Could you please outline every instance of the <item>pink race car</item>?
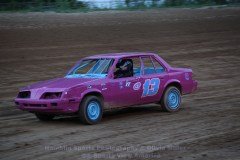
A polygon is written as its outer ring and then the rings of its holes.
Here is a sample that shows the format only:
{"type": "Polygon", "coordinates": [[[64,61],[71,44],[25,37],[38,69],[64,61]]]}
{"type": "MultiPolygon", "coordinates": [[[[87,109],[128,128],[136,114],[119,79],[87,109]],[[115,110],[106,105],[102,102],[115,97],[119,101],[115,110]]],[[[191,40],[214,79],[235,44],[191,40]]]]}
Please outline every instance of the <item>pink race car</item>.
{"type": "Polygon", "coordinates": [[[197,81],[192,78],[193,74],[191,69],[181,68],[173,68],[159,56],[153,53],[116,53],[114,54],[104,54],[87,57],[82,59],[67,73],[65,77],[41,82],[22,88],[15,99],[15,103],[19,109],[28,111],[36,114],[37,118],[44,121],[53,119],[55,116],[60,115],[72,114],[79,115],[81,121],[87,124],[95,124],[101,120],[104,109],[119,107],[126,107],[134,105],[139,105],[151,103],[160,103],[164,111],[173,112],[179,110],[181,102],[181,95],[191,93],[197,89],[197,81]]]}

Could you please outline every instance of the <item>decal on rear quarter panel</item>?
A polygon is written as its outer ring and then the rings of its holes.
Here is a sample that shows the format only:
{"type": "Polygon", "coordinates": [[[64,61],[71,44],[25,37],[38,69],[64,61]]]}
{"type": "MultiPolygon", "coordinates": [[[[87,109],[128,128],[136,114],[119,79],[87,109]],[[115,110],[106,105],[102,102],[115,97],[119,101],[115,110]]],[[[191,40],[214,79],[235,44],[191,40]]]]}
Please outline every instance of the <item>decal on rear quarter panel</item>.
{"type": "Polygon", "coordinates": [[[160,83],[160,79],[158,78],[154,78],[150,79],[146,79],[143,85],[143,92],[142,97],[151,96],[152,96],[156,95],[159,89],[160,83]]]}

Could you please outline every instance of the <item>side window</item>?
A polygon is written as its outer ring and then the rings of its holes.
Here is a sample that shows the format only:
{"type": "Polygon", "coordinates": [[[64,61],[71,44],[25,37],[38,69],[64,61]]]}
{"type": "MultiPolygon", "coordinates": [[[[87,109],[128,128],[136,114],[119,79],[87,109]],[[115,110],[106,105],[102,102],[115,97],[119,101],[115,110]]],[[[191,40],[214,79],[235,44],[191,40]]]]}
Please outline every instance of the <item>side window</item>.
{"type": "Polygon", "coordinates": [[[155,69],[156,73],[160,73],[164,72],[164,68],[156,59],[152,58],[152,61],[155,67],[155,69]]]}
{"type": "Polygon", "coordinates": [[[116,67],[114,73],[114,77],[115,79],[118,78],[132,77],[134,73],[133,72],[133,63],[132,59],[127,58],[129,59],[127,59],[123,58],[125,59],[120,59],[116,65],[116,67]]]}
{"type": "Polygon", "coordinates": [[[141,72],[141,66],[140,57],[135,57],[137,58],[132,58],[133,64],[133,75],[136,76],[140,76],[141,72]]]}
{"type": "Polygon", "coordinates": [[[135,58],[128,58],[120,59],[116,65],[116,68],[114,74],[114,78],[118,78],[131,77],[140,75],[141,69],[141,65],[139,56],[137,59],[137,57],[135,58]]]}
{"type": "Polygon", "coordinates": [[[144,75],[152,74],[156,73],[155,70],[153,63],[150,57],[142,57],[142,59],[144,67],[144,75]]]}

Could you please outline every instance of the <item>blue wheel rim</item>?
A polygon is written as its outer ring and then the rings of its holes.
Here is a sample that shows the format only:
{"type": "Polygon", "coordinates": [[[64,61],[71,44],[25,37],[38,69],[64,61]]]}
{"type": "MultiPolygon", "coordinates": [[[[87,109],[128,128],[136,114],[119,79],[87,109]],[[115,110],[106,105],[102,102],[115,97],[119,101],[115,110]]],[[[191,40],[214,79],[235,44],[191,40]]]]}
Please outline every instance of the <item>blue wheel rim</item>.
{"type": "Polygon", "coordinates": [[[173,89],[169,91],[167,99],[168,106],[172,109],[175,109],[179,107],[180,101],[180,96],[179,92],[175,89],[173,89]]]}
{"type": "Polygon", "coordinates": [[[87,113],[88,117],[92,120],[95,120],[99,117],[100,113],[100,107],[99,103],[95,101],[92,101],[88,104],[87,109],[87,113]]]}

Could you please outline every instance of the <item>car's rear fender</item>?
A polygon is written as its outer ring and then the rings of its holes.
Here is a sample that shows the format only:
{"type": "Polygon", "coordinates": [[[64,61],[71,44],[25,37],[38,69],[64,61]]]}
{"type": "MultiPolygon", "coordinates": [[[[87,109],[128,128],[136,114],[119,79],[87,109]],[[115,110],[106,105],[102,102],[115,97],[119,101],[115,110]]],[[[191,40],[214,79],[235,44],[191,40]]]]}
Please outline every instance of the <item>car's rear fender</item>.
{"type": "Polygon", "coordinates": [[[177,79],[170,79],[170,80],[166,82],[164,86],[164,90],[166,90],[166,88],[168,88],[170,86],[174,86],[178,88],[180,91],[182,95],[182,93],[183,89],[181,84],[179,80],[177,79]]]}
{"type": "Polygon", "coordinates": [[[196,90],[197,86],[197,80],[196,82],[193,78],[193,74],[192,69],[184,68],[171,68],[171,69],[169,73],[169,77],[170,81],[165,84],[169,85],[169,83],[171,83],[175,82],[179,84],[180,87],[181,85],[181,94],[187,94],[191,93],[196,90]]]}

